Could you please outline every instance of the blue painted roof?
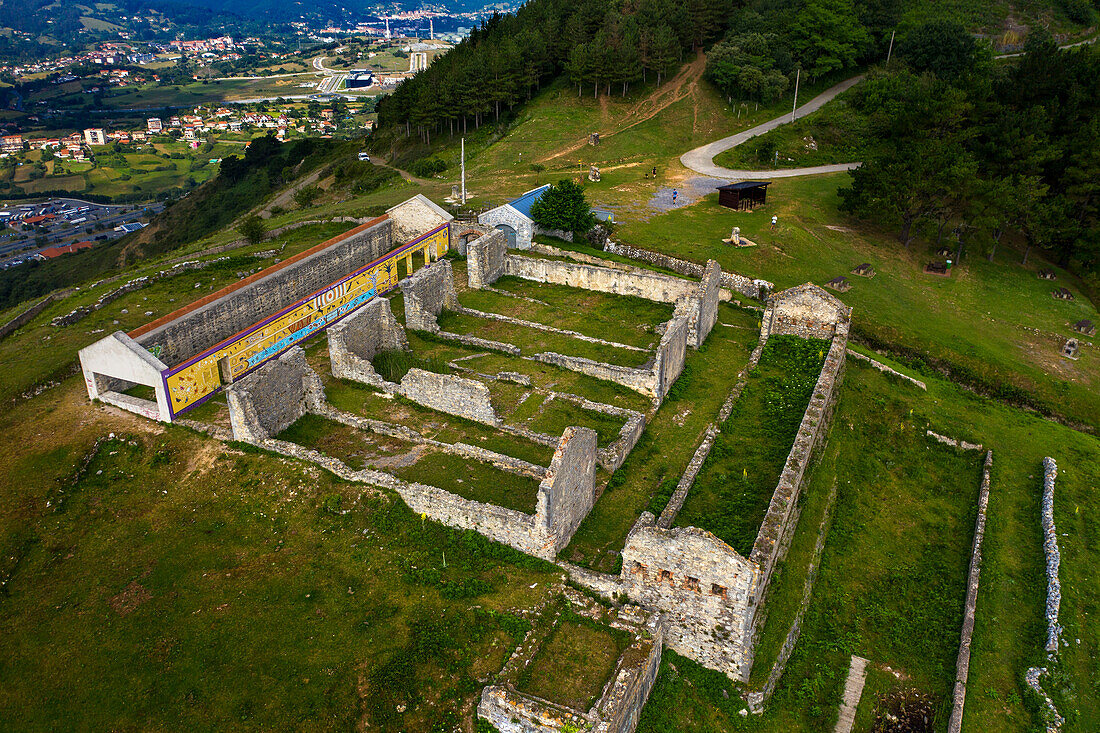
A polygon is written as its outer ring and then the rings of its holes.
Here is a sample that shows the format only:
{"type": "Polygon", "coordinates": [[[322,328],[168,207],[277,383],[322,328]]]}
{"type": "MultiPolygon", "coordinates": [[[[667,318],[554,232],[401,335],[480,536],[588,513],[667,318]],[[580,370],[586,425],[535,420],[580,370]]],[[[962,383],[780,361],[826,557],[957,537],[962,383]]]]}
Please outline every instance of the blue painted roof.
{"type": "Polygon", "coordinates": [[[551,184],[545,184],[545,185],[527,192],[521,196],[509,202],[510,205],[526,217],[531,218],[531,208],[535,202],[540,199],[544,192],[550,188],[551,184]]]}

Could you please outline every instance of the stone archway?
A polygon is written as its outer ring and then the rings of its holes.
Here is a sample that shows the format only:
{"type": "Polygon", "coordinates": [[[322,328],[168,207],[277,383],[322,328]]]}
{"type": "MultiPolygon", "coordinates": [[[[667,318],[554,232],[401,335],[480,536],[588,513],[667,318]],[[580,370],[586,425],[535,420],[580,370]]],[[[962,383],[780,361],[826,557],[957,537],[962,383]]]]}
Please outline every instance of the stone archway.
{"type": "Polygon", "coordinates": [[[515,229],[509,225],[505,224],[496,224],[496,229],[504,232],[507,239],[507,245],[509,249],[514,249],[517,245],[517,233],[515,229]]]}

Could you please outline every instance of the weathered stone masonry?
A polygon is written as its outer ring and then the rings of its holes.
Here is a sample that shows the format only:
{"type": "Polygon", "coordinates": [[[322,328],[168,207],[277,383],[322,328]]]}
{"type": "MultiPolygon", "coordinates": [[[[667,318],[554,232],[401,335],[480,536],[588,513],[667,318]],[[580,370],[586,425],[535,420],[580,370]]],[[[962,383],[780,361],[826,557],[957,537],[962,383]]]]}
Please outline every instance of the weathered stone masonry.
{"type": "Polygon", "coordinates": [[[400,287],[404,295],[406,327],[416,330],[438,331],[437,317],[444,310],[458,310],[459,306],[453,282],[453,270],[449,260],[440,260],[427,266],[400,282],[400,287]]]}
{"type": "Polygon", "coordinates": [[[765,616],[762,610],[773,570],[786,551],[798,521],[798,502],[809,464],[824,443],[844,365],[850,313],[838,300],[810,284],[771,297],[763,320],[760,350],[770,333],[808,335],[833,339],[830,348],[752,551],[746,559],[712,534],[697,528],[659,528],[650,514],[644,513],[627,538],[619,584],[631,599],[663,613],[668,646],[710,668],[722,671],[736,679],[747,680],[759,631],[765,616]]]}
{"type": "Polygon", "coordinates": [[[577,612],[596,621],[633,634],[633,643],[620,657],[599,699],[590,710],[578,710],[516,691],[517,681],[559,624],[559,619],[532,628],[506,663],[496,683],[483,689],[477,711],[479,717],[489,721],[502,733],[557,733],[567,731],[591,731],[595,733],[630,733],[634,730],[659,670],[663,644],[662,630],[658,619],[637,606],[627,605],[606,613],[595,603],[574,590],[565,587],[564,593],[577,612]]]}
{"type": "Polygon", "coordinates": [[[269,362],[229,387],[226,392],[234,438],[245,442],[258,443],[284,430],[308,412],[319,412],[324,402],[324,387],[319,377],[307,364],[304,353],[300,347],[292,347],[281,356],[269,362]]]}
{"type": "Polygon", "coordinates": [[[409,346],[404,329],[394,316],[388,298],[377,297],[328,329],[328,339],[331,369],[334,377],[362,382],[381,388],[383,381],[373,367],[371,360],[382,351],[408,350],[409,346]]]}

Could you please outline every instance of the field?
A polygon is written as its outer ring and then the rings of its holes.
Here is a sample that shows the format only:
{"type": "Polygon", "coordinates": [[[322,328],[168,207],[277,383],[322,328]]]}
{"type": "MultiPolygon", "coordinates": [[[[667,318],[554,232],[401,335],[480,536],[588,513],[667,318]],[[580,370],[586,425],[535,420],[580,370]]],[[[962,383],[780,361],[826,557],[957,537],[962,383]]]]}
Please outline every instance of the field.
{"type": "MultiPolygon", "coordinates": [[[[927,393],[849,359],[828,444],[811,472],[790,553],[774,581],[750,687],[765,679],[801,601],[807,565],[833,490],[828,538],[797,648],[764,715],[742,717],[741,688],[668,650],[638,731],[832,731],[852,654],[871,660],[856,729],[866,731],[887,696],[915,688],[933,702],[936,731],[944,730],[958,641],[983,451],[957,451],[929,440],[927,430],[981,443],[995,455],[964,731],[1035,731],[1037,703],[1022,683],[1024,669],[1043,662],[1045,580],[1040,528],[1041,459],[1053,455],[1061,468],[1054,502],[1061,549],[1063,648],[1053,691],[1070,733],[1100,730],[1100,595],[1093,577],[1100,550],[1095,524],[1100,458],[1097,354],[1088,339],[1077,362],[1057,356],[1075,320],[1100,317],[1074,276],[1053,267],[1076,301],[1055,301],[1035,270],[1053,266],[1033,251],[1026,266],[1010,241],[992,261],[969,249],[948,279],[921,273],[935,248],[923,238],[906,250],[887,232],[849,220],[836,209],[845,174],[775,181],[761,210],[741,214],[719,207],[712,194],[672,208],[658,197],[694,177],[677,163],[682,151],[775,115],[773,109],[731,111],[690,65],[679,80],[601,101],[552,85],[501,131],[488,125],[467,140],[468,183],[479,203],[499,203],[529,187],[601,165],[603,181],[585,184],[591,202],[617,211],[616,239],[773,281],[779,289],[847,274],[854,288],[837,296],[853,308],[853,347],[928,382],[927,393]],[[721,244],[734,225],[759,246],[737,249],[721,244]],[[875,266],[874,279],[848,275],[861,262],[875,266]],[[604,132],[600,147],[583,144],[589,131],[604,132]],[[1062,416],[1062,425],[1020,404],[1062,416]]],[[[47,728],[60,719],[98,728],[185,728],[447,730],[466,725],[480,688],[497,673],[562,574],[557,568],[411,514],[399,500],[344,483],[312,466],[87,404],[72,368],[75,350],[113,329],[127,330],[271,262],[242,257],[131,293],[68,329],[50,327],[49,320],[162,263],[140,263],[115,282],[82,288],[0,343],[0,425],[10,445],[0,459],[0,716],[9,729],[47,728]],[[15,397],[50,380],[58,382],[31,400],[15,397]]],[[[757,341],[760,313],[723,302],[715,326],[619,471],[597,473],[599,500],[559,558],[605,573],[618,573],[622,543],[641,511],[660,511],[757,341]]],[[[649,400],[630,390],[541,363],[411,333],[412,355],[380,357],[374,365],[396,376],[411,366],[481,378],[509,370],[528,376],[532,385],[485,381],[504,422],[556,435],[568,424],[590,424],[606,446],[622,423],[548,396],[552,390],[645,412],[649,400]]],[[[744,550],[749,531],[727,532],[731,513],[752,517],[772,486],[784,427],[762,420],[769,390],[783,392],[800,367],[762,362],[677,523],[708,526],[744,550]]],[[[464,291],[464,262],[453,262],[461,304],[647,350],[669,308],[504,278],[497,286],[511,295],[464,291]]],[[[550,447],[331,379],[323,337],[306,349],[337,409],[414,428],[427,439],[469,443],[547,466],[550,447]]],[[[591,700],[617,640],[572,626],[533,667],[529,689],[579,704],[591,700]],[[591,677],[567,674],[579,664],[591,666],[591,677]]],[[[529,510],[532,484],[513,486],[470,464],[427,453],[400,474],[529,510]]],[[[439,201],[455,176],[453,168],[435,182],[401,181],[364,196],[327,191],[313,208],[276,213],[268,226],[321,216],[374,214],[420,191],[439,201]]],[[[442,326],[520,342],[525,355],[555,347],[625,361],[642,353],[471,316],[445,315],[442,326]]],[[[305,420],[289,436],[361,464],[410,450],[305,420]]],[[[330,223],[289,232],[281,259],[348,227],[330,223]]],[[[237,237],[226,229],[172,254],[189,257],[237,237]]],[[[225,404],[212,400],[193,416],[225,425],[225,404]]],[[[782,133],[796,146],[804,134],[797,128],[782,133]]],[[[449,161],[455,156],[449,138],[438,152],[449,161]]],[[[232,254],[271,249],[270,241],[232,254]]],[[[400,294],[392,307],[403,322],[400,294]]]]}

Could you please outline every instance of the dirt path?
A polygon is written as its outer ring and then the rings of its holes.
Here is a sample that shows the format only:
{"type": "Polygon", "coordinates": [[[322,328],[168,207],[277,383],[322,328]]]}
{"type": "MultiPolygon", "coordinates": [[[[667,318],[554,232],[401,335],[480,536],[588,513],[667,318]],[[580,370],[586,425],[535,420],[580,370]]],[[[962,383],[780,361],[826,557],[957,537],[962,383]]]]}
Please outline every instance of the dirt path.
{"type": "MultiPolygon", "coordinates": [[[[634,105],[627,114],[627,119],[631,122],[609,132],[600,132],[601,139],[609,138],[651,119],[670,106],[690,96],[697,99],[698,83],[705,69],[706,57],[701,51],[691,63],[681,68],[677,74],[634,105]]],[[[539,159],[540,164],[571,153],[583,148],[587,143],[587,137],[539,159]]],[[[600,95],[600,102],[602,117],[606,124],[609,117],[609,95],[600,95]]],[[[698,118],[698,104],[696,100],[695,118],[698,118]]]]}

